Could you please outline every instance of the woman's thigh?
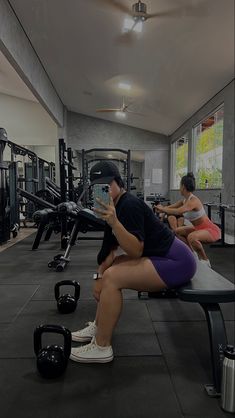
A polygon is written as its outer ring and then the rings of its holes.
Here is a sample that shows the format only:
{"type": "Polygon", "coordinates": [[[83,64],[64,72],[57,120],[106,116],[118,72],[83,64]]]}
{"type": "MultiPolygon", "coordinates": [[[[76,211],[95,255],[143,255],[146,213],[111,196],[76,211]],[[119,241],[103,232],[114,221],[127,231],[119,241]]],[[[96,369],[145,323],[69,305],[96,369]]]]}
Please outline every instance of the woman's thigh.
{"type": "Polygon", "coordinates": [[[188,239],[189,241],[193,241],[194,240],[199,241],[203,243],[209,243],[214,242],[214,240],[210,233],[206,230],[198,230],[193,232],[188,235],[188,239]]]}
{"type": "Polygon", "coordinates": [[[180,226],[182,227],[177,227],[175,231],[176,234],[180,236],[187,236],[191,233],[195,231],[195,228],[192,226],[180,226]]]}
{"type": "Polygon", "coordinates": [[[160,277],[153,265],[151,261],[145,257],[135,259],[128,259],[114,263],[104,274],[104,279],[106,278],[109,283],[120,289],[131,289],[139,291],[157,291],[167,287],[163,280],[160,277]]]}

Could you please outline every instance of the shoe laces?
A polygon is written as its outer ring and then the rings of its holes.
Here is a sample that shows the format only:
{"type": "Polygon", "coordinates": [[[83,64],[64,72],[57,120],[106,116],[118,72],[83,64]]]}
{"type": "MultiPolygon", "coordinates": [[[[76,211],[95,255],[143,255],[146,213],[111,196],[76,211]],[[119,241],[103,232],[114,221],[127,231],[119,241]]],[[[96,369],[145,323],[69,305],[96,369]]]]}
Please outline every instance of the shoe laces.
{"type": "Polygon", "coordinates": [[[95,328],[96,326],[96,324],[94,322],[90,321],[88,322],[86,322],[85,325],[87,325],[89,327],[95,328]]]}
{"type": "Polygon", "coordinates": [[[82,352],[86,352],[90,351],[94,348],[96,347],[95,341],[96,340],[92,339],[91,343],[88,344],[81,347],[79,347],[79,351],[82,352]]]}

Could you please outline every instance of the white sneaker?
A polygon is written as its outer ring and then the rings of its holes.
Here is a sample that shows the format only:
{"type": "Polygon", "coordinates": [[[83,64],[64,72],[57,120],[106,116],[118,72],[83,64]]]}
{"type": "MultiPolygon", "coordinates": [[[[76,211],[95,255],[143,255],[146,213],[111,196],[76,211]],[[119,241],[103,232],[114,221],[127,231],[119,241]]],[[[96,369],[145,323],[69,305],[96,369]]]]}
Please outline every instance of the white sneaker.
{"type": "Polygon", "coordinates": [[[79,342],[90,342],[95,335],[96,335],[97,327],[95,321],[91,322],[88,322],[86,327],[82,329],[71,333],[72,337],[72,341],[79,342]]]}
{"type": "Polygon", "coordinates": [[[75,348],[77,347],[71,349],[70,359],[77,362],[86,363],[104,363],[111,362],[113,359],[113,353],[112,346],[108,346],[102,347],[97,345],[95,337],[93,337],[91,342],[89,344],[79,347],[75,348]]]}
{"type": "Polygon", "coordinates": [[[211,268],[211,265],[209,259],[205,260],[201,259],[199,261],[204,265],[206,265],[211,268]]]}

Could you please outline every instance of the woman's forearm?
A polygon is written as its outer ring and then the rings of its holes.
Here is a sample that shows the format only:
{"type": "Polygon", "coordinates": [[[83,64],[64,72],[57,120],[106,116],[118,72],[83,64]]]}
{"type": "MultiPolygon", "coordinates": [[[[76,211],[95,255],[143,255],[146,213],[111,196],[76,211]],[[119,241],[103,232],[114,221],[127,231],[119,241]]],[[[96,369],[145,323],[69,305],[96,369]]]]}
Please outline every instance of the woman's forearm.
{"type": "Polygon", "coordinates": [[[160,210],[168,215],[183,215],[182,209],[180,208],[173,208],[165,207],[165,209],[160,210]]]}
{"type": "Polygon", "coordinates": [[[143,250],[143,244],[132,234],[127,231],[121,223],[117,220],[113,226],[112,229],[115,236],[121,248],[131,257],[136,258],[141,257],[143,250]]]}

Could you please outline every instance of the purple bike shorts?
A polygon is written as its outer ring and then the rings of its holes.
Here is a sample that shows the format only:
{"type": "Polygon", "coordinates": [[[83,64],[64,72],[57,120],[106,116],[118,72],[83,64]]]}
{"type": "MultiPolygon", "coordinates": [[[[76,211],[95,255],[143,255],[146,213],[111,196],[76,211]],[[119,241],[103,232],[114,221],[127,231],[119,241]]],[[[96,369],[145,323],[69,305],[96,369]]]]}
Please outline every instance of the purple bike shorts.
{"type": "Polygon", "coordinates": [[[196,261],[195,257],[189,247],[179,239],[175,237],[175,238],[170,248],[164,257],[154,256],[149,257],[160,277],[165,283],[168,288],[174,288],[183,285],[187,283],[191,280],[195,273],[197,268],[196,265],[196,261]]]}

